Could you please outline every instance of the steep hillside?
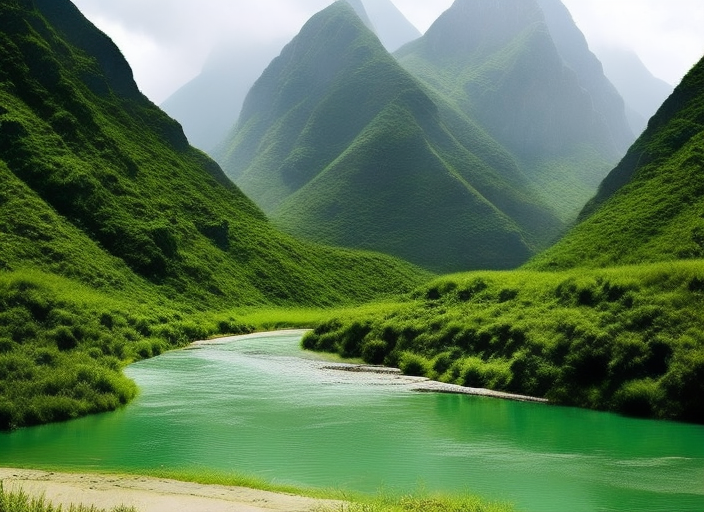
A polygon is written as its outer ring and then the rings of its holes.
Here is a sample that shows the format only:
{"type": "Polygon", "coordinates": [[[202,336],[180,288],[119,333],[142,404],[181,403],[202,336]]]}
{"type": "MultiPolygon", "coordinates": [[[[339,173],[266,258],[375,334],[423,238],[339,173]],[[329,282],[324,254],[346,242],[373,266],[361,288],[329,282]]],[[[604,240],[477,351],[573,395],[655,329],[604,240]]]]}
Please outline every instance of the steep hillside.
{"type": "Polygon", "coordinates": [[[309,349],[336,352],[348,357],[362,357],[366,362],[398,367],[408,375],[420,375],[450,383],[548,398],[552,403],[619,412],[627,415],[704,423],[704,335],[701,326],[704,321],[704,260],[590,270],[576,269],[559,272],[514,271],[508,272],[477,272],[445,276],[420,288],[402,302],[327,320],[304,338],[303,345],[309,349]]]}
{"type": "Polygon", "coordinates": [[[596,196],[585,208],[581,215],[582,222],[554,247],[538,257],[531,265],[540,268],[560,268],[578,266],[601,266],[704,257],[704,113],[704,62],[700,61],[688,74],[650,121],[647,129],[634,144],[620,163],[603,182],[596,196]]]}
{"type": "Polygon", "coordinates": [[[399,62],[411,73],[471,118],[475,119],[498,141],[514,154],[522,170],[531,182],[531,190],[550,203],[564,220],[571,220],[594,192],[599,183],[632,141],[621,99],[602,73],[600,64],[589,50],[584,39],[562,4],[557,1],[515,0],[458,0],[430,28],[422,38],[407,45],[396,53],[399,62]]]}
{"type": "Polygon", "coordinates": [[[356,302],[407,289],[425,276],[409,265],[380,255],[353,253],[299,242],[273,229],[261,211],[228,180],[216,163],[188,144],[180,126],[147,100],[136,87],[129,66],[111,40],[91,25],[68,0],[7,0],[0,5],[0,387],[0,428],[50,421],[117,407],[134,395],[134,387],[119,373],[122,363],[206,336],[248,329],[226,313],[211,313],[245,305],[318,305],[356,302]]]}
{"type": "Polygon", "coordinates": [[[228,175],[281,226],[293,233],[328,243],[385,251],[434,270],[445,271],[484,267],[503,268],[519,265],[542,241],[560,227],[559,221],[533,197],[525,193],[526,180],[517,169],[512,157],[473,123],[441,101],[436,102],[403,70],[345,3],[339,1],[312,18],[259,79],[247,97],[237,127],[215,154],[228,175]]]}
{"type": "Polygon", "coordinates": [[[673,91],[673,87],[653,75],[634,52],[615,48],[607,48],[599,52],[599,58],[603,64],[605,73],[624,99],[626,103],[628,119],[633,131],[637,135],[641,134],[647,126],[647,122],[657,111],[662,104],[673,91]]]}

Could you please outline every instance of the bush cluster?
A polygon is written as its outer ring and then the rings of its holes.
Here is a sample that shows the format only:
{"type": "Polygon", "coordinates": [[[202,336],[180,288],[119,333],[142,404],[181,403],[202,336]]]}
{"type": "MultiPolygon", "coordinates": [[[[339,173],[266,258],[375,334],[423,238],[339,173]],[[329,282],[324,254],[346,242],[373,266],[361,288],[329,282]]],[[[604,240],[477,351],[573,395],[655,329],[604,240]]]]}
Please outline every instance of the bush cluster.
{"type": "Polygon", "coordinates": [[[486,388],[548,398],[554,403],[621,412],[630,415],[704,423],[704,296],[699,285],[704,275],[704,264],[696,261],[600,270],[576,270],[558,273],[520,271],[500,273],[475,273],[442,278],[414,292],[413,296],[393,309],[323,322],[303,339],[304,348],[336,352],[346,357],[359,357],[370,363],[397,366],[406,374],[419,375],[465,386],[486,388]]]}
{"type": "Polygon", "coordinates": [[[113,410],[125,404],[137,394],[136,385],[121,373],[124,365],[139,359],[153,357],[169,349],[182,346],[192,341],[218,335],[249,332],[253,329],[226,315],[195,314],[185,319],[173,309],[155,307],[151,303],[138,310],[132,303],[111,299],[60,280],[54,282],[45,275],[36,273],[10,273],[0,277],[0,430],[71,419],[91,413],[113,410]]]}

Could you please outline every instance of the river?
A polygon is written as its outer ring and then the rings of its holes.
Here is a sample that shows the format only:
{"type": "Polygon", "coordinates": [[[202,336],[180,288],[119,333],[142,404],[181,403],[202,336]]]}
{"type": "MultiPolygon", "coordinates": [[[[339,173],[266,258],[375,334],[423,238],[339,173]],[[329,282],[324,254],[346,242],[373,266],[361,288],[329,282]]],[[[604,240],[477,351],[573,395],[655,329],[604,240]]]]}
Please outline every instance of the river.
{"type": "Polygon", "coordinates": [[[122,410],[72,421],[0,434],[0,466],[48,466],[65,469],[132,471],[165,467],[239,472],[256,475],[274,482],[309,487],[332,487],[372,493],[378,491],[470,492],[493,500],[510,501],[524,512],[603,511],[704,511],[704,426],[635,419],[593,411],[468,396],[414,392],[412,382],[390,376],[356,373],[327,368],[331,364],[299,348],[301,333],[293,332],[235,338],[176,351],[131,365],[125,372],[140,385],[139,398],[122,410]]]}

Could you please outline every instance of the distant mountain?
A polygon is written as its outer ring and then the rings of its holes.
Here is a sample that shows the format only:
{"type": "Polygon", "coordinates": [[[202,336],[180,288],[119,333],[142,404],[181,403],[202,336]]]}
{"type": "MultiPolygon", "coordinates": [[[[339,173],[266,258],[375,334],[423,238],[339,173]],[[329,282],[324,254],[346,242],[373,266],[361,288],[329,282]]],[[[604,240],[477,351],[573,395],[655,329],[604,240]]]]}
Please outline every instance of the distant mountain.
{"type": "MultiPolygon", "coordinates": [[[[225,137],[237,120],[246,94],[270,62],[282,49],[286,40],[277,40],[267,42],[231,42],[214,49],[200,73],[163,102],[160,107],[181,124],[190,143],[209,153],[225,137]]],[[[360,0],[347,0],[370,29],[374,30],[385,46],[391,51],[421,35],[389,0],[367,0],[366,5],[360,0]]]]}
{"type": "Polygon", "coordinates": [[[646,130],[630,149],[624,158],[602,183],[596,196],[585,208],[581,215],[582,220],[570,234],[533,262],[532,266],[543,268],[560,268],[578,266],[600,266],[630,264],[689,258],[704,258],[704,60],[701,60],[687,75],[650,121],[646,130]]]}
{"type": "Polygon", "coordinates": [[[633,140],[626,118],[622,99],[604,76],[599,63],[564,7],[558,0],[457,0],[429,29],[423,37],[405,46],[395,54],[401,64],[428,87],[485,127],[488,133],[513,153],[533,185],[533,190],[553,206],[564,220],[572,219],[633,140]]]}
{"type": "Polygon", "coordinates": [[[249,92],[234,132],[214,153],[228,175],[285,230],[322,242],[387,252],[439,272],[475,268],[508,268],[523,261],[562,226],[555,216],[534,197],[526,193],[527,183],[510,155],[464,115],[429,97],[417,81],[401,68],[346,3],[338,2],[314,16],[264,73],[249,92]]]}
{"type": "Polygon", "coordinates": [[[390,0],[365,0],[364,5],[376,33],[382,43],[389,52],[393,52],[405,44],[418,38],[421,36],[420,31],[414,26],[408,20],[390,0]]]}
{"type": "Polygon", "coordinates": [[[639,134],[646,128],[648,121],[672,92],[673,87],[653,75],[634,52],[615,48],[600,50],[599,55],[606,74],[619,91],[626,103],[628,118],[634,133],[639,134]]]}
{"type": "Polygon", "coordinates": [[[225,136],[238,117],[244,98],[254,82],[261,74],[271,60],[279,53],[285,41],[265,43],[248,43],[245,50],[241,44],[230,43],[218,48],[210,55],[201,73],[174,93],[161,104],[161,108],[174,118],[180,122],[190,143],[203,150],[209,151],[225,136]]]}

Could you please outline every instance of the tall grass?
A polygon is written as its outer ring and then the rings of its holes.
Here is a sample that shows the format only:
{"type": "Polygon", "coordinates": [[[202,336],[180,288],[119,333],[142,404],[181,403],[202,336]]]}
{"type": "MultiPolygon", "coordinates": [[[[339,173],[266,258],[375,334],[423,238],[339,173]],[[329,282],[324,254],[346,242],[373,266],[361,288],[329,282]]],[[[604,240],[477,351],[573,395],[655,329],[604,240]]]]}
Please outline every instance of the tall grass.
{"type": "Polygon", "coordinates": [[[473,496],[461,496],[457,497],[441,496],[422,496],[410,495],[399,497],[388,495],[380,495],[380,496],[341,503],[334,505],[325,505],[317,508],[315,512],[511,512],[516,509],[510,504],[489,502],[473,496]]]}
{"type": "MultiPolygon", "coordinates": [[[[65,508],[60,505],[54,505],[42,496],[38,497],[32,497],[21,489],[9,491],[4,489],[2,481],[0,481],[0,512],[107,512],[103,509],[100,509],[93,506],[75,505],[72,504],[65,508]]],[[[110,512],[138,512],[134,507],[118,506],[110,510],[110,512]]]]}

